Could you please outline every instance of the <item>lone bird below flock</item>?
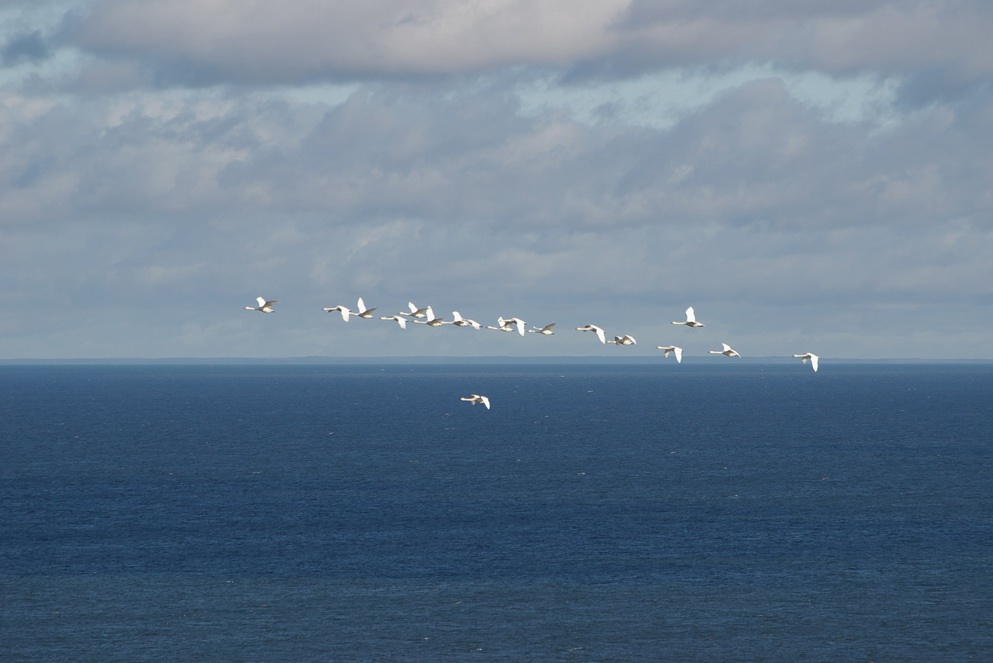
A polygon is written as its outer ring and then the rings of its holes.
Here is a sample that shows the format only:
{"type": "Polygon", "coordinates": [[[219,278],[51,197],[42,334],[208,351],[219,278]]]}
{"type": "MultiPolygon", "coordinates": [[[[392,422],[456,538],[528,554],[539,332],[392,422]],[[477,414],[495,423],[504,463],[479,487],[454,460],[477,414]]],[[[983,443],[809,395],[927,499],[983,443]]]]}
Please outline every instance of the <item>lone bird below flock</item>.
{"type": "Polygon", "coordinates": [[[794,354],[793,357],[801,359],[803,364],[806,364],[808,360],[810,361],[813,371],[817,373],[818,367],[818,363],[819,357],[812,353],[808,352],[803,354],[794,354]]]}
{"type": "Polygon", "coordinates": [[[622,336],[615,336],[611,343],[618,345],[634,345],[637,343],[633,336],[627,335],[622,336]]]}
{"type": "Polygon", "coordinates": [[[488,397],[481,395],[473,394],[467,397],[460,397],[460,400],[472,403],[473,405],[480,404],[484,405],[488,411],[490,408],[490,402],[488,397]]]}
{"type": "Polygon", "coordinates": [[[680,347],[670,345],[668,346],[657,346],[657,349],[664,351],[664,358],[668,358],[670,354],[674,354],[676,359],[677,363],[681,363],[682,353],[682,348],[680,347]]]}
{"type": "Polygon", "coordinates": [[[711,354],[719,354],[724,355],[728,357],[739,357],[740,359],[740,354],[729,346],[728,344],[722,342],[723,349],[719,351],[715,350],[707,351],[711,354]]]}
{"type": "Polygon", "coordinates": [[[685,310],[686,317],[686,321],[673,321],[672,324],[677,325],[685,325],[689,327],[704,327],[705,325],[696,320],[694,308],[691,306],[685,310]]]}
{"type": "Polygon", "coordinates": [[[251,311],[258,311],[264,313],[270,313],[274,312],[273,307],[279,300],[267,300],[260,296],[257,299],[258,305],[257,307],[245,306],[244,309],[251,311]]]}

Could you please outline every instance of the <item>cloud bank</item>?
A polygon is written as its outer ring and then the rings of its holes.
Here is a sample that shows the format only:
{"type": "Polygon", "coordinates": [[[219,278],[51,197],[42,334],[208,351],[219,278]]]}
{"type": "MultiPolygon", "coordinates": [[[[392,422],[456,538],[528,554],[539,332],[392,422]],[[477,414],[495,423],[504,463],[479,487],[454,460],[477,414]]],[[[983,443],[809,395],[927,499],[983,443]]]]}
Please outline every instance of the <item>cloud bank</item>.
{"type": "Polygon", "coordinates": [[[991,9],[979,2],[728,2],[724,3],[524,1],[314,2],[195,1],[0,3],[7,27],[0,39],[0,228],[7,317],[0,327],[7,357],[600,354],[584,335],[562,331],[543,345],[463,330],[401,330],[387,322],[340,323],[319,308],[363,298],[387,314],[413,300],[482,320],[516,314],[538,325],[557,320],[561,329],[590,322],[639,337],[638,354],[675,339],[670,325],[690,303],[709,322],[687,353],[727,340],[745,355],[784,355],[811,350],[825,357],[987,357],[982,330],[990,323],[993,161],[982,139],[991,130],[991,9]],[[260,294],[281,300],[278,314],[259,321],[240,309],[260,294]]]}

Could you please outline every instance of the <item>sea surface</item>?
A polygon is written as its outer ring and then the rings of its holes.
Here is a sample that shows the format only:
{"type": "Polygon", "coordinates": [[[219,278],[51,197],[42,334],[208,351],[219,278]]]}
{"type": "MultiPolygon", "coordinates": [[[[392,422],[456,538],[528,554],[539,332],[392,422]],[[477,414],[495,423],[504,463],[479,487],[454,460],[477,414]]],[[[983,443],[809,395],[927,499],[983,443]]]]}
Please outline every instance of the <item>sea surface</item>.
{"type": "Polygon", "coordinates": [[[0,661],[993,661],[993,365],[824,363],[815,375],[808,366],[714,361],[674,363],[658,359],[642,365],[2,365],[0,377],[0,661]],[[492,410],[458,400],[472,392],[489,396],[492,410]]]}

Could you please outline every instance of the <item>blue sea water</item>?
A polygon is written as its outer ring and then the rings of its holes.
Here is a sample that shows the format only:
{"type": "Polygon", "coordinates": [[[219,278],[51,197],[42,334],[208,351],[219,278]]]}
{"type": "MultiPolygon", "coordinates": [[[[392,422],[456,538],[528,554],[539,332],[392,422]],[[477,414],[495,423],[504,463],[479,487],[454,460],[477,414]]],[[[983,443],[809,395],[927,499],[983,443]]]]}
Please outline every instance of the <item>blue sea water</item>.
{"type": "Polygon", "coordinates": [[[643,365],[240,365],[0,366],[0,661],[669,661],[986,661],[993,653],[993,365],[824,364],[816,375],[800,364],[654,363],[643,365]],[[492,411],[458,400],[472,392],[489,395],[492,411]]]}

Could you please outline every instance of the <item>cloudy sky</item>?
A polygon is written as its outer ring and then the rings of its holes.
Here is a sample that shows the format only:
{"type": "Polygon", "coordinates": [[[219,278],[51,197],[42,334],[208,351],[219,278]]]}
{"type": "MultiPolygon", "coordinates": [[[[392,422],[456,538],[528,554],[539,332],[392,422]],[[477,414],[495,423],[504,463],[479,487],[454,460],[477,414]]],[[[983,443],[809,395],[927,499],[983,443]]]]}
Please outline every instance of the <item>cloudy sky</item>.
{"type": "Polygon", "coordinates": [[[780,356],[809,350],[827,358],[993,358],[993,4],[980,0],[909,1],[849,0],[264,0],[0,0],[0,358],[225,357],[504,355],[659,355],[656,344],[681,344],[691,359],[727,341],[745,356],[780,356]],[[553,337],[454,328],[399,327],[381,319],[345,322],[321,307],[354,303],[359,296],[386,316],[413,302],[494,324],[497,315],[559,325],[553,337]],[[635,347],[602,346],[573,328],[589,322],[639,339],[635,347]],[[243,310],[260,295],[280,301],[272,316],[243,310]],[[693,304],[704,329],[671,326],[693,304]]]}

